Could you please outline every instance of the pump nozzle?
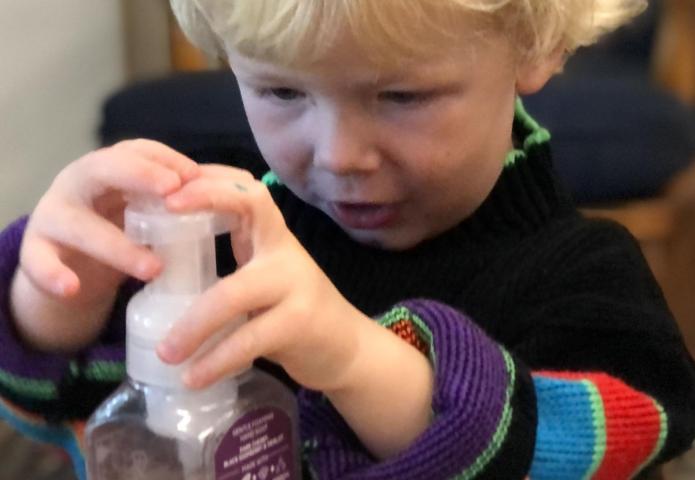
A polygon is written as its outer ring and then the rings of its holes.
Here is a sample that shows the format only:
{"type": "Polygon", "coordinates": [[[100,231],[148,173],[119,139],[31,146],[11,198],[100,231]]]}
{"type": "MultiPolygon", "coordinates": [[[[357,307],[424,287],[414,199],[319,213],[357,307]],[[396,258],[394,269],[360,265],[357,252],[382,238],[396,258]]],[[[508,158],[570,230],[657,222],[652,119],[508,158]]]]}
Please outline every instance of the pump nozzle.
{"type": "Polygon", "coordinates": [[[130,377],[147,384],[181,388],[181,374],[185,365],[174,366],[163,363],[156,354],[156,347],[165,336],[175,321],[179,319],[192,304],[195,298],[216,282],[215,235],[225,232],[225,218],[210,212],[179,214],[169,212],[160,198],[145,196],[131,198],[125,212],[125,233],[136,242],[148,245],[163,262],[163,271],[129,302],[127,312],[127,369],[130,377]]]}
{"type": "Polygon", "coordinates": [[[128,199],[128,204],[125,214],[125,231],[128,237],[137,243],[150,245],[155,244],[175,243],[215,236],[228,231],[231,217],[210,212],[200,212],[184,214],[178,214],[168,211],[160,198],[147,195],[131,195],[128,199]]]}
{"type": "Polygon", "coordinates": [[[125,231],[128,237],[138,243],[150,246],[163,262],[165,271],[146,287],[151,291],[156,291],[162,294],[184,294],[193,295],[201,293],[216,281],[215,254],[214,237],[228,230],[229,218],[209,212],[202,212],[186,214],[175,214],[168,211],[160,198],[146,196],[137,196],[130,199],[125,214],[125,231]]]}
{"type": "MultiPolygon", "coordinates": [[[[193,303],[195,299],[216,281],[215,236],[227,231],[230,219],[210,212],[175,214],[168,211],[160,198],[141,196],[131,198],[125,212],[125,232],[135,242],[150,246],[163,262],[163,271],[129,302],[127,312],[127,372],[130,377],[151,387],[146,396],[148,414],[147,423],[153,431],[174,438],[184,438],[187,434],[177,416],[181,408],[191,409],[206,397],[214,394],[214,389],[204,395],[186,391],[181,382],[181,374],[191,360],[180,365],[169,365],[161,361],[156,353],[156,347],[172,326],[193,303]]],[[[236,384],[231,383],[225,387],[227,396],[236,395],[236,384]]]]}

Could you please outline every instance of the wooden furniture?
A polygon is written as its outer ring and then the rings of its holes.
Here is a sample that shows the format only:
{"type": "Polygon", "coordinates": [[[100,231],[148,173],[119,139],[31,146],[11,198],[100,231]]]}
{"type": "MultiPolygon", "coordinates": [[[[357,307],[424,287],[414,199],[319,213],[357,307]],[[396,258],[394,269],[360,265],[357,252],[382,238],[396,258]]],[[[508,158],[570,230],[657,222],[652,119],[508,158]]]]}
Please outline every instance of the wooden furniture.
{"type": "Polygon", "coordinates": [[[203,70],[210,67],[210,62],[206,55],[189,42],[179,27],[172,13],[169,16],[169,38],[171,62],[172,68],[176,71],[190,71],[203,70]]]}
{"type": "Polygon", "coordinates": [[[654,76],[658,83],[674,93],[685,102],[695,106],[695,0],[663,0],[664,8],[653,58],[654,76]]]}

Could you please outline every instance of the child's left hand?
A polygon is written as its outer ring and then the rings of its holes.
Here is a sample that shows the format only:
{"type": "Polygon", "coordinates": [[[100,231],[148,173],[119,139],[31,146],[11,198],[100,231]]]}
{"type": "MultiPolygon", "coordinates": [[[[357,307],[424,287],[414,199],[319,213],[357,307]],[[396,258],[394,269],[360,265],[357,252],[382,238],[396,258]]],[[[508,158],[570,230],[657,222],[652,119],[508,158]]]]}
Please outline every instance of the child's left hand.
{"type": "Polygon", "coordinates": [[[205,341],[219,334],[223,337],[212,349],[195,360],[184,375],[184,381],[190,388],[202,388],[228,375],[239,373],[249,367],[256,358],[264,357],[279,363],[294,380],[305,387],[321,391],[325,394],[369,450],[378,458],[388,458],[406,448],[429,426],[434,375],[427,358],[409,344],[362,313],[342,296],[287,227],[267,188],[245,171],[229,167],[213,165],[202,167],[202,173],[167,198],[167,206],[174,212],[209,210],[233,215],[239,220],[231,228],[232,247],[239,267],[234,273],[220,280],[203,294],[173,327],[158,349],[161,359],[171,363],[179,363],[191,357],[205,341]],[[250,317],[232,333],[224,334],[238,317],[245,314],[250,317]],[[408,371],[408,382],[402,382],[400,373],[408,371]]]}
{"type": "Polygon", "coordinates": [[[349,303],[338,291],[288,229],[267,188],[244,170],[218,165],[203,166],[201,175],[167,198],[167,207],[178,213],[202,210],[233,214],[240,220],[231,232],[233,250],[239,266],[236,272],[222,279],[202,295],[174,327],[158,350],[160,357],[171,363],[178,363],[188,358],[209,338],[222,331],[240,315],[248,314],[250,318],[195,362],[184,376],[185,382],[191,388],[202,388],[227,375],[243,371],[257,358],[262,356],[281,364],[297,382],[309,388],[326,391],[340,388],[346,372],[358,348],[361,327],[371,328],[373,322],[349,303]]]}

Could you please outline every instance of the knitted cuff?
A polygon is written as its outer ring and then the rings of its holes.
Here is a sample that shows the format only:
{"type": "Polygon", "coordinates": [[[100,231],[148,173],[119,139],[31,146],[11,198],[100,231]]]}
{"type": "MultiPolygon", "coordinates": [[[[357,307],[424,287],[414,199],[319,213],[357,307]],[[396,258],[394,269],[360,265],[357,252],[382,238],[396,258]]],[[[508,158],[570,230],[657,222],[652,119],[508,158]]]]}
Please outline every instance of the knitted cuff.
{"type": "Polygon", "coordinates": [[[534,418],[522,415],[513,420],[515,399],[524,398],[535,409],[526,378],[520,384],[516,365],[511,356],[488,337],[469,319],[459,312],[439,303],[425,300],[403,302],[381,318],[380,323],[390,328],[416,346],[423,345],[435,369],[435,386],[432,404],[434,417],[430,427],[406,450],[390,460],[375,462],[329,402],[319,394],[305,391],[300,393],[303,438],[308,439],[305,454],[318,479],[409,479],[496,478],[503,472],[510,478],[523,477],[528,470],[533,448],[534,418]],[[521,429],[526,432],[521,445],[508,442],[509,432],[521,429]],[[504,459],[504,465],[498,461],[503,452],[515,454],[504,459]]]}
{"type": "Polygon", "coordinates": [[[662,407],[652,398],[633,389],[621,381],[607,374],[584,372],[548,372],[534,372],[534,382],[536,387],[539,421],[535,454],[531,472],[532,478],[540,480],[547,479],[557,480],[578,478],[609,479],[632,478],[653,460],[663,447],[667,433],[667,417],[662,407]]]}

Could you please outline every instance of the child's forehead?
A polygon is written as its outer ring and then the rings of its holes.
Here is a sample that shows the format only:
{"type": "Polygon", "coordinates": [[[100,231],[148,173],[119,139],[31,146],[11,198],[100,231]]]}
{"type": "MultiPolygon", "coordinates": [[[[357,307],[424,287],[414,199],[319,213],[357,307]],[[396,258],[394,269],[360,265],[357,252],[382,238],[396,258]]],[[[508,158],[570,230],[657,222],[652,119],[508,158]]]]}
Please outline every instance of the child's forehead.
{"type": "Polygon", "coordinates": [[[448,71],[459,70],[463,67],[475,68],[482,56],[489,55],[494,52],[499,61],[503,61],[500,47],[508,47],[508,39],[499,33],[489,31],[484,34],[474,30],[457,34],[457,41],[433,41],[428,48],[408,50],[407,46],[382,44],[370,49],[371,45],[348,31],[335,36],[330,45],[304,55],[277,56],[278,51],[270,55],[254,55],[229,46],[228,55],[230,64],[235,71],[241,70],[257,79],[272,81],[294,76],[337,77],[350,77],[352,83],[374,84],[383,83],[397,83],[401,81],[423,80],[434,76],[445,75],[448,71]]]}
{"type": "Polygon", "coordinates": [[[358,87],[369,87],[378,85],[420,82],[455,75],[464,68],[474,68],[479,52],[471,46],[453,46],[446,51],[423,57],[401,58],[399,62],[377,62],[365,55],[359,50],[344,47],[329,51],[326,55],[311,63],[287,64],[266,59],[251,58],[236,51],[229,52],[229,62],[234,72],[239,76],[258,82],[273,84],[295,80],[299,82],[326,81],[334,83],[343,83],[358,87]]]}
{"type": "MultiPolygon", "coordinates": [[[[339,69],[344,69],[347,62],[351,64],[369,63],[377,70],[388,71],[402,67],[404,63],[416,66],[433,57],[441,58],[451,53],[462,55],[460,51],[454,51],[451,47],[473,45],[488,36],[499,34],[482,15],[460,8],[456,11],[431,8],[435,13],[423,10],[422,3],[437,4],[437,2],[415,2],[422,11],[404,9],[398,10],[399,15],[382,16],[352,15],[336,7],[336,15],[305,22],[295,18],[281,29],[273,17],[260,19],[253,29],[247,24],[225,32],[229,34],[223,36],[227,52],[236,50],[248,57],[305,70],[317,65],[328,68],[333,64],[339,69]]],[[[369,7],[383,14],[387,7],[369,7]]],[[[399,2],[385,2],[384,5],[403,5],[399,2]]]]}

